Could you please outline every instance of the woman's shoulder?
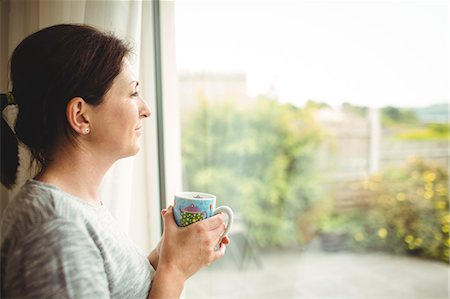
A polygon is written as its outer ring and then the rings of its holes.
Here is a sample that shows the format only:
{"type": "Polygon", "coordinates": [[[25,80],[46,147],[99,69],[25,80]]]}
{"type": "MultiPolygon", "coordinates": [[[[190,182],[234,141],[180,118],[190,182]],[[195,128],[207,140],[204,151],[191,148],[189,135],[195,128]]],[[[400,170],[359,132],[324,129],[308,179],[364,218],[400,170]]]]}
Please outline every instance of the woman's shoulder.
{"type": "Polygon", "coordinates": [[[61,219],[80,224],[85,222],[86,215],[85,206],[78,201],[74,199],[54,186],[34,180],[28,180],[21,188],[17,194],[8,204],[4,212],[1,223],[1,230],[2,236],[12,232],[15,236],[22,235],[35,228],[46,224],[57,219],[61,219]]]}
{"type": "Polygon", "coordinates": [[[38,223],[52,218],[55,216],[54,194],[52,194],[51,190],[44,188],[38,184],[33,180],[29,180],[23,185],[13,199],[11,199],[3,213],[2,222],[2,231],[3,233],[4,226],[19,222],[22,229],[26,229],[26,227],[37,225],[38,223]]]}

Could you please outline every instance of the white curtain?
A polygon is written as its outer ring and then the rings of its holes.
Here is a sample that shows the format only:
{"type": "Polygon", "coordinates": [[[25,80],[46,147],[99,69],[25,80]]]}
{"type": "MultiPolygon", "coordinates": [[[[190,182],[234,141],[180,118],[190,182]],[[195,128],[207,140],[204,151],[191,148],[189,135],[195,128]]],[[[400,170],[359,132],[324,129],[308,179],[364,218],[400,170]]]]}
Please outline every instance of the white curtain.
{"type": "MultiPolygon", "coordinates": [[[[1,19],[0,87],[2,92],[6,92],[9,88],[7,74],[8,60],[14,48],[24,37],[37,30],[57,23],[83,23],[93,25],[100,29],[113,32],[119,37],[131,42],[134,54],[131,59],[135,72],[139,75],[141,91],[152,111],[152,116],[145,122],[144,133],[141,140],[141,151],[137,156],[121,160],[114,165],[107,174],[101,186],[101,196],[103,201],[128,233],[133,241],[144,250],[148,252],[158,241],[160,236],[160,220],[159,189],[155,93],[154,43],[152,1],[44,1],[30,0],[32,1],[2,0],[0,13],[1,19]]],[[[18,188],[8,192],[2,185],[0,191],[2,212],[8,201],[14,196],[18,188]]],[[[25,164],[19,170],[19,186],[32,175],[25,164]]],[[[13,119],[14,111],[9,106],[5,116],[13,119]]],[[[22,147],[20,151],[21,159],[26,159],[28,154],[22,147]]],[[[173,188],[177,188],[181,184],[176,184],[173,188]]],[[[171,183],[181,179],[170,180],[171,183]]]]}

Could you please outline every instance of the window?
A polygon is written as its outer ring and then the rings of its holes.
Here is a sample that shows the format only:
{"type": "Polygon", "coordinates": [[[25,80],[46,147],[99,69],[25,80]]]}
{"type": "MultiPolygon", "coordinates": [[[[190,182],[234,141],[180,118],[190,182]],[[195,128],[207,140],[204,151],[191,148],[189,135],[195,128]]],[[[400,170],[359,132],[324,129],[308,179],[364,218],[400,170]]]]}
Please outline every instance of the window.
{"type": "Polygon", "coordinates": [[[391,298],[396,297],[448,297],[449,208],[448,203],[449,135],[448,112],[448,4],[444,2],[383,1],[235,2],[180,1],[175,3],[175,30],[180,116],[183,190],[208,192],[217,195],[218,203],[230,205],[236,213],[236,222],[230,235],[232,241],[225,258],[198,273],[187,282],[185,292],[187,298],[212,297],[244,298],[363,297],[391,298]]]}

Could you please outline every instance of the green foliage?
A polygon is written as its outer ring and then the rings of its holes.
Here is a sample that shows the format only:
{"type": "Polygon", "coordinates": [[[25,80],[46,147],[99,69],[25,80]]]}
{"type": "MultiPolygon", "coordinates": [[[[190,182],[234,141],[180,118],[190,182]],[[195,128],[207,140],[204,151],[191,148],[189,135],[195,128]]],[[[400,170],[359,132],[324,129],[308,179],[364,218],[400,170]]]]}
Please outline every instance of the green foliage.
{"type": "Polygon", "coordinates": [[[184,176],[184,188],[188,190],[209,192],[217,195],[219,204],[226,204],[242,214],[248,223],[254,237],[261,246],[288,246],[299,241],[296,223],[299,214],[314,202],[318,194],[318,185],[314,170],[314,154],[320,142],[321,132],[312,115],[314,107],[300,109],[290,104],[281,104],[274,99],[260,98],[250,103],[237,104],[232,101],[209,102],[205,99],[201,100],[200,107],[184,115],[182,126],[182,143],[184,176]]]}
{"type": "Polygon", "coordinates": [[[382,124],[387,126],[397,124],[416,124],[421,123],[416,113],[412,109],[398,108],[389,106],[381,109],[381,116],[382,124]]]}
{"type": "Polygon", "coordinates": [[[308,100],[305,105],[307,109],[316,109],[320,110],[321,109],[330,108],[330,105],[324,102],[319,102],[312,100],[308,100]]]}
{"type": "Polygon", "coordinates": [[[349,222],[347,217],[338,214],[335,214],[331,215],[326,215],[321,218],[320,223],[320,229],[321,233],[334,233],[345,232],[347,231],[349,222]]]}
{"type": "Polygon", "coordinates": [[[423,127],[410,129],[405,132],[399,133],[396,137],[400,139],[409,140],[450,140],[450,124],[428,124],[423,127]]]}
{"type": "Polygon", "coordinates": [[[356,188],[367,191],[367,196],[364,200],[367,205],[356,206],[351,210],[339,213],[332,209],[322,216],[320,223],[324,231],[343,230],[347,233],[347,246],[354,250],[381,250],[396,253],[408,253],[449,262],[449,227],[450,223],[448,181],[448,172],[440,167],[428,165],[419,160],[414,160],[404,167],[388,169],[381,174],[375,175],[367,181],[362,183],[356,188]]]}

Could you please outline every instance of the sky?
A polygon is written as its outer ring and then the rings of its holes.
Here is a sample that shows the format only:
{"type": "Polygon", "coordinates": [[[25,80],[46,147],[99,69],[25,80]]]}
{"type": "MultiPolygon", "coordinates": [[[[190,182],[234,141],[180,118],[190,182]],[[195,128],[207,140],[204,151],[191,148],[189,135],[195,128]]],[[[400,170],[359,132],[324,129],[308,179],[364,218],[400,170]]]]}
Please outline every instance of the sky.
{"type": "Polygon", "coordinates": [[[419,107],[437,103],[449,102],[449,1],[406,1],[400,0],[380,1],[249,1],[219,1],[215,0],[203,1],[177,0],[175,4],[175,19],[177,66],[179,71],[244,72],[247,77],[247,94],[253,96],[273,90],[281,101],[302,105],[308,100],[315,100],[336,106],[343,102],[372,107],[390,106],[407,107],[419,107]]]}

